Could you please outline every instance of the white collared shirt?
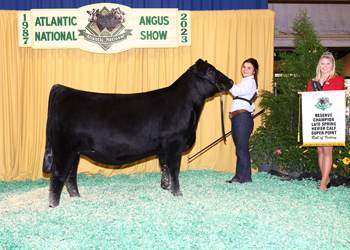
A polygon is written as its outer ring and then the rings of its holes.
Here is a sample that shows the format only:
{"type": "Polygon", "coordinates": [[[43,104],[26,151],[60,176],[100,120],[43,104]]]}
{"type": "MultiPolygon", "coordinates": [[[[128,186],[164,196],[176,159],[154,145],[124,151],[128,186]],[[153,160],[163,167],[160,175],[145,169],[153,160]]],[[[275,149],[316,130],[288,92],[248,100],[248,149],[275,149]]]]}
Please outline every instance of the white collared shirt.
{"type": "MultiPolygon", "coordinates": [[[[242,82],[238,84],[233,86],[229,91],[234,95],[232,96],[238,96],[245,99],[250,100],[253,96],[255,93],[259,93],[256,87],[256,83],[253,75],[247,77],[242,79],[242,82]]],[[[230,112],[233,112],[240,109],[244,109],[252,113],[253,113],[255,109],[255,105],[253,102],[251,106],[247,101],[246,101],[238,99],[233,99],[231,107],[230,112]]]]}

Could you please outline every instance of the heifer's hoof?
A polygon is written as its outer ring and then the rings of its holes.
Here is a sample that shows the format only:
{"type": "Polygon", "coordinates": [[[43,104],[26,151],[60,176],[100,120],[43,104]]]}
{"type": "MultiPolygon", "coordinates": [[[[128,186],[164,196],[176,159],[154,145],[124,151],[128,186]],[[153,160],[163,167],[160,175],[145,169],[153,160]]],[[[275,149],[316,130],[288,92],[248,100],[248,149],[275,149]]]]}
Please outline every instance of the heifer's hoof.
{"type": "Polygon", "coordinates": [[[58,206],[59,206],[59,201],[60,203],[59,199],[54,199],[51,197],[50,196],[49,202],[49,206],[50,208],[54,208],[58,206]]]}
{"type": "Polygon", "coordinates": [[[172,192],[173,196],[182,196],[182,192],[180,191],[175,191],[177,192],[173,191],[172,192]]]}
{"type": "Polygon", "coordinates": [[[60,204],[51,204],[50,202],[49,206],[50,208],[54,208],[58,206],[60,204]]]}
{"type": "Polygon", "coordinates": [[[161,185],[161,188],[168,191],[172,188],[171,187],[170,185],[161,185]]]}
{"type": "Polygon", "coordinates": [[[80,196],[79,192],[73,192],[68,194],[70,195],[68,196],[73,197],[80,197],[80,196]]]}

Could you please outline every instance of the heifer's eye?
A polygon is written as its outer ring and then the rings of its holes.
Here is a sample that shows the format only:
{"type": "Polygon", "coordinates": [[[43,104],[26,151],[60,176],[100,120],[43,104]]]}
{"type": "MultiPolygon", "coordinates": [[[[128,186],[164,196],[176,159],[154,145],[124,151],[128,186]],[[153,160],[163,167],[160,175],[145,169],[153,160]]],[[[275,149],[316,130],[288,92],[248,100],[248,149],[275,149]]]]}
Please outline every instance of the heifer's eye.
{"type": "Polygon", "coordinates": [[[209,69],[206,71],[210,74],[213,74],[215,72],[211,69],[209,69]]]}

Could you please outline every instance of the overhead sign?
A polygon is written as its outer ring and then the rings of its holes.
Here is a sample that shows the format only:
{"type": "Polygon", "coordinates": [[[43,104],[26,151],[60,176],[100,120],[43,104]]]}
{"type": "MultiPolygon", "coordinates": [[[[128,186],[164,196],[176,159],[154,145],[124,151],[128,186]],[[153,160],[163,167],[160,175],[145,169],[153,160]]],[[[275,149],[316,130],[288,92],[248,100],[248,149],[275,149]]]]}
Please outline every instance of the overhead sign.
{"type": "Polygon", "coordinates": [[[345,94],[344,90],[339,90],[337,91],[324,91],[302,92],[302,116],[303,138],[303,146],[345,146],[345,94]]]}
{"type": "Polygon", "coordinates": [[[134,48],[160,48],[184,46],[191,46],[191,20],[190,11],[180,11],[174,8],[168,9],[132,9],[127,6],[117,4],[105,3],[84,6],[78,9],[33,9],[30,11],[20,11],[18,14],[19,47],[32,47],[33,49],[74,48],[79,48],[83,50],[98,53],[115,53],[124,51],[134,48]]]}

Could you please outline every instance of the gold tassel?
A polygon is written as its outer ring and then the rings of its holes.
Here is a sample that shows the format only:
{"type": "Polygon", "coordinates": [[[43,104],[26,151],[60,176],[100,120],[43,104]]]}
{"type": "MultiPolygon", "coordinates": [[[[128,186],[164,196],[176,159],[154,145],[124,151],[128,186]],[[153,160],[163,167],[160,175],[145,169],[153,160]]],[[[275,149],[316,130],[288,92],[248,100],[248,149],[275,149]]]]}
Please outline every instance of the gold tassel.
{"type": "Polygon", "coordinates": [[[345,109],[346,111],[347,103],[347,90],[346,89],[344,90],[345,94],[345,109]]]}

